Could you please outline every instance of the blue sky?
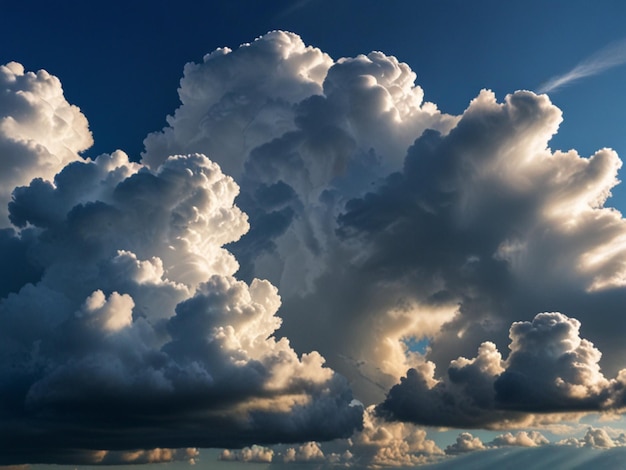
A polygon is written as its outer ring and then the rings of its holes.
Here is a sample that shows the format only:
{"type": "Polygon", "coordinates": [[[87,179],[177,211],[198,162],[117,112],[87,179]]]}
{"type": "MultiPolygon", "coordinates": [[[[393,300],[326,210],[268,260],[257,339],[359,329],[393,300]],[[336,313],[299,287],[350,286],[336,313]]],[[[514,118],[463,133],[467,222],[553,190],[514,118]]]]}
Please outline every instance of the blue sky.
{"type": "Polygon", "coordinates": [[[20,63],[4,66],[0,102],[0,261],[0,393],[9,403],[0,409],[0,438],[12,438],[0,451],[0,464],[169,462],[171,468],[188,468],[187,460],[218,468],[278,468],[299,462],[312,466],[464,467],[507,458],[518,463],[533,458],[539,468],[555,454],[572,462],[615,458],[626,444],[622,414],[626,405],[622,307],[626,298],[626,221],[609,207],[626,210],[619,157],[626,155],[626,3],[619,1],[326,1],[42,1],[0,2],[0,64],[20,63]],[[608,65],[548,92],[549,98],[533,93],[579,65],[600,62],[608,65]]]}
{"type": "MultiPolygon", "coordinates": [[[[304,2],[274,1],[270,5],[247,1],[199,3],[192,1],[178,2],[175,7],[168,1],[119,3],[66,1],[59,4],[35,1],[5,2],[2,35],[2,60],[20,60],[29,70],[48,69],[61,78],[69,101],[78,105],[88,114],[95,137],[93,152],[111,151],[120,146],[133,155],[142,151],[142,136],[164,126],[164,117],[178,106],[176,91],[183,65],[221,46],[235,47],[276,28],[297,32],[307,44],[313,44],[336,58],[380,50],[411,65],[428,98],[446,112],[461,113],[480,88],[493,89],[499,97],[518,89],[534,89],[553,76],[564,73],[586,57],[609,44],[623,39],[622,24],[626,9],[622,2],[549,1],[500,2],[496,1],[396,1],[389,6],[375,1],[344,1],[334,6],[319,0],[304,2]]],[[[557,92],[551,98],[564,112],[565,120],[553,145],[566,149],[573,147],[588,155],[600,146],[610,146],[622,153],[624,95],[622,91],[625,69],[619,66],[608,73],[589,78],[557,92]]]]}

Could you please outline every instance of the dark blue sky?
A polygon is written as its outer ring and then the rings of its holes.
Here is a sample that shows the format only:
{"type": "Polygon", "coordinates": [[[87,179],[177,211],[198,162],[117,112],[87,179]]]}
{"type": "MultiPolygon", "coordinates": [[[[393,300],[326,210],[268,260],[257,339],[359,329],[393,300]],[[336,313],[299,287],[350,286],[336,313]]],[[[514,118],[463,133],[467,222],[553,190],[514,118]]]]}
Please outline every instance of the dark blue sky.
{"type": "MultiPolygon", "coordinates": [[[[89,155],[122,148],[135,158],[143,148],[142,141],[146,134],[165,126],[165,117],[179,105],[176,90],[185,62],[201,61],[204,54],[224,45],[233,48],[276,28],[297,32],[305,42],[320,48],[335,58],[378,50],[398,57],[416,71],[427,100],[435,102],[444,112],[460,113],[481,88],[492,88],[500,99],[516,89],[535,89],[540,83],[573,67],[576,63],[612,41],[622,39],[626,4],[620,1],[508,1],[484,0],[475,2],[419,0],[383,2],[370,0],[333,2],[324,0],[262,2],[243,0],[225,2],[169,1],[60,1],[25,0],[20,2],[2,1],[0,63],[15,60],[24,64],[27,70],[45,69],[61,78],[68,100],[81,108],[89,120],[96,142],[89,155]]],[[[565,121],[553,143],[555,147],[576,148],[585,155],[604,145],[625,153],[626,67],[620,67],[557,92],[551,99],[564,111],[565,121]]]]}

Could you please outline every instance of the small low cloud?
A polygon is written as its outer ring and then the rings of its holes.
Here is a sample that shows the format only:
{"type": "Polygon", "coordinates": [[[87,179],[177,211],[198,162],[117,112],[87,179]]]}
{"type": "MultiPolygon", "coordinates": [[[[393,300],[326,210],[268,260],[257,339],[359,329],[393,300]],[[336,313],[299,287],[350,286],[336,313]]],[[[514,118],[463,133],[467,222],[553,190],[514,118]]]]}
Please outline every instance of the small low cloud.
{"type": "Polygon", "coordinates": [[[70,104],[65,98],[60,80],[55,76],[43,70],[36,72],[26,71],[22,65],[16,62],[12,62],[0,66],[0,229],[9,227],[7,206],[11,199],[11,193],[15,187],[28,185],[32,179],[37,177],[50,180],[69,162],[82,160],[79,153],[93,145],[93,139],[88,127],[88,121],[77,106],[70,104]]]}
{"type": "Polygon", "coordinates": [[[571,437],[560,441],[556,444],[561,445],[579,447],[585,447],[599,449],[607,449],[619,447],[626,447],[626,435],[622,432],[616,435],[614,432],[612,437],[610,432],[603,428],[599,428],[589,427],[582,438],[571,437]]]}
{"type": "MultiPolygon", "coordinates": [[[[390,390],[387,399],[376,408],[380,415],[388,418],[435,426],[484,427],[526,425],[533,414],[580,412],[619,409],[624,406],[624,370],[616,378],[608,380],[599,368],[600,352],[591,342],[579,336],[580,322],[559,313],[541,313],[530,322],[515,322],[510,329],[510,353],[505,360],[493,343],[482,343],[475,358],[460,357],[450,363],[445,376],[438,378],[432,376],[434,369],[411,369],[401,382],[390,390]]],[[[541,440],[540,436],[519,435],[515,440],[512,436],[502,435],[499,441],[541,440]]]]}
{"type": "Polygon", "coordinates": [[[273,336],[282,321],[276,314],[281,302],[275,286],[259,278],[247,283],[233,277],[239,264],[224,245],[241,237],[249,229],[248,218],[234,203],[240,187],[213,162],[201,154],[170,157],[153,170],[129,161],[126,153],[118,152],[68,164],[50,180],[39,178],[14,190],[8,217],[19,231],[6,234],[0,252],[15,245],[39,256],[23,261],[37,264],[41,277],[6,296],[0,304],[0,444],[0,464],[79,462],[106,464],[166,461],[195,455],[168,449],[180,447],[219,447],[346,437],[361,426],[362,407],[352,405],[352,394],[346,380],[324,365],[324,359],[316,350],[298,355],[286,340],[273,336]]]}

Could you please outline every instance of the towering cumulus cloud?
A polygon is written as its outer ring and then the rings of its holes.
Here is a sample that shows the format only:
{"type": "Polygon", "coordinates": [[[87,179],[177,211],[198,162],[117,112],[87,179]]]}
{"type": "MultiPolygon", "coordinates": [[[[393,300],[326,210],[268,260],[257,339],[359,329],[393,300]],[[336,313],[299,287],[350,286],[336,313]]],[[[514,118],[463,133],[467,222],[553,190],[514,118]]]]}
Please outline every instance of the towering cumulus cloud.
{"type": "Polygon", "coordinates": [[[92,142],[84,117],[64,100],[58,80],[46,73],[28,74],[15,62],[2,68],[0,152],[4,229],[0,230],[0,261],[15,268],[0,272],[0,463],[47,462],[110,463],[196,458],[196,447],[228,447],[221,459],[270,462],[328,462],[340,465],[412,465],[451,455],[503,445],[535,446],[548,442],[540,432],[505,433],[489,444],[466,432],[443,451],[417,425],[510,428],[624,408],[626,388],[624,325],[620,318],[626,299],[626,221],[606,204],[622,163],[614,151],[605,148],[588,157],[548,147],[562,116],[547,96],[521,90],[499,98],[483,89],[460,116],[448,116],[426,101],[410,66],[380,52],[335,60],[291,33],[275,31],[233,50],[221,48],[186,66],[179,90],[181,102],[163,130],[147,135],[141,162],[131,162],[123,151],[82,159],[78,154],[92,142]],[[345,437],[332,450],[320,442],[345,437]]]}
{"type": "Polygon", "coordinates": [[[444,115],[426,101],[410,67],[380,52],[332,61],[320,51],[304,45],[297,35],[275,31],[235,50],[220,50],[206,56],[201,64],[187,64],[180,90],[182,104],[168,120],[170,126],[145,138],[144,163],[153,165],[170,152],[207,151],[222,167],[230,167],[242,190],[237,203],[250,215],[251,230],[231,247],[241,265],[239,273],[244,279],[262,276],[277,284],[284,300],[282,332],[299,351],[320,350],[332,366],[350,379],[361,400],[372,403],[383,399],[387,391],[410,367],[428,374],[434,364],[442,370],[459,356],[472,357],[483,342],[490,341],[501,351],[506,351],[508,327],[514,322],[532,320],[539,312],[558,311],[581,322],[588,337],[603,352],[602,365],[611,376],[622,368],[623,332],[614,321],[626,296],[623,286],[626,273],[625,224],[619,212],[604,206],[622,163],[613,150],[603,148],[587,159],[573,151],[552,151],[548,146],[561,121],[561,113],[546,96],[520,90],[499,102],[492,92],[482,90],[461,116],[444,115]],[[225,134],[216,130],[227,123],[237,148],[216,144],[225,134]],[[427,344],[426,357],[411,344],[427,344]],[[272,64],[271,74],[258,66],[272,64]]]}

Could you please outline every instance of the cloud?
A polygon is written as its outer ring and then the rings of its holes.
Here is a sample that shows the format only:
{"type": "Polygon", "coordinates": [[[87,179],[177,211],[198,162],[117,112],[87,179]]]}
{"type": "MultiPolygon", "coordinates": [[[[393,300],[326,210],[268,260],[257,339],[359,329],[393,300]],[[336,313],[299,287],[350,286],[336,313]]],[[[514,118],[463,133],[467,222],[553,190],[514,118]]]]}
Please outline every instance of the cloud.
{"type": "Polygon", "coordinates": [[[501,447],[536,447],[549,444],[549,442],[541,433],[534,431],[529,432],[521,431],[516,434],[506,433],[498,436],[492,441],[486,444],[478,437],[473,436],[470,432],[463,432],[458,435],[455,442],[446,447],[445,453],[450,456],[457,456],[462,454],[466,454],[478,451],[486,451],[487,449],[501,447]]]}
{"type": "Polygon", "coordinates": [[[625,299],[625,225],[620,213],[605,206],[622,163],[612,149],[602,149],[588,157],[547,147],[563,116],[547,97],[521,90],[498,101],[492,92],[482,90],[461,116],[447,116],[425,101],[410,66],[380,52],[334,60],[290,33],[272,32],[233,51],[220,50],[206,56],[201,64],[187,64],[180,88],[181,104],[161,132],[150,134],[145,141],[144,164],[155,165],[170,153],[205,152],[226,169],[242,187],[238,203],[250,217],[251,230],[230,246],[240,265],[241,279],[266,278],[279,287],[283,301],[281,331],[299,351],[320,350],[331,366],[349,379],[359,398],[368,404],[383,400],[386,392],[410,368],[420,367],[425,358],[407,347],[407,341],[429,338],[427,359],[444,368],[454,358],[473,355],[482,342],[491,341],[501,350],[507,343],[507,328],[515,321],[532,319],[537,312],[560,311],[583,322],[593,343],[604,352],[603,365],[611,375],[620,370],[623,344],[611,320],[625,299]]]}
{"type": "MultiPolygon", "coordinates": [[[[535,316],[532,322],[515,322],[510,329],[510,352],[505,361],[493,343],[487,342],[480,346],[477,356],[471,359],[461,357],[451,362],[444,377],[438,379],[433,376],[434,368],[410,369],[400,383],[391,389],[385,401],[377,407],[377,412],[383,417],[433,426],[488,427],[527,425],[530,413],[559,413],[575,411],[599,411],[622,408],[624,404],[623,382],[624,372],[620,372],[616,378],[609,380],[602,373],[598,364],[601,354],[589,341],[579,337],[580,322],[559,313],[543,313],[535,316]]],[[[530,436],[519,435],[519,440],[530,436]]]]}
{"type": "Polygon", "coordinates": [[[268,447],[264,447],[255,445],[238,450],[224,449],[221,453],[219,459],[226,461],[239,461],[244,462],[289,464],[292,463],[330,463],[328,464],[339,463],[340,457],[338,461],[333,454],[326,456],[322,450],[319,443],[311,441],[296,447],[290,447],[278,446],[280,450],[268,447]]]}
{"type": "Polygon", "coordinates": [[[477,437],[474,437],[471,433],[465,432],[457,436],[456,442],[446,447],[446,454],[453,455],[472,452],[485,449],[485,447],[481,440],[477,437]]]}
{"type": "Polygon", "coordinates": [[[611,68],[622,65],[626,62],[626,40],[622,40],[617,42],[612,43],[596,52],[581,62],[569,71],[561,75],[555,76],[540,86],[538,90],[539,93],[545,93],[554,92],[563,87],[587,77],[599,74],[611,68]]]}
{"type": "Polygon", "coordinates": [[[285,451],[283,457],[283,461],[286,463],[296,462],[300,463],[307,462],[322,462],[326,460],[325,456],[318,443],[313,442],[309,442],[296,448],[290,448],[285,451]]]}
{"type": "MultiPolygon", "coordinates": [[[[403,169],[389,176],[379,188],[349,202],[338,218],[338,233],[344,244],[360,248],[351,260],[354,268],[335,269],[324,281],[336,286],[344,273],[364,291],[374,292],[390,300],[377,299],[376,325],[399,326],[395,338],[430,338],[428,358],[442,367],[460,355],[471,355],[487,339],[502,348],[508,324],[554,307],[575,316],[592,329],[594,341],[609,353],[604,358],[613,374],[619,370],[620,343],[611,330],[619,303],[624,297],[624,220],[619,212],[604,206],[622,163],[611,149],[602,149],[589,158],[581,158],[575,151],[553,152],[546,146],[561,120],[560,112],[546,97],[527,92],[515,92],[499,104],[492,93],[484,90],[470,105],[456,125],[446,136],[430,130],[423,133],[408,151],[403,169]],[[430,312],[441,312],[439,319],[430,312]],[[420,318],[430,318],[430,325],[420,318]]],[[[370,300],[363,312],[375,308],[370,300]]]]}
{"type": "Polygon", "coordinates": [[[579,447],[585,447],[597,449],[607,449],[617,447],[622,447],[626,446],[626,436],[624,433],[620,433],[617,437],[613,438],[606,429],[589,427],[583,437],[579,439],[574,437],[572,437],[562,440],[556,444],[561,445],[579,447]]]}
{"type": "Polygon", "coordinates": [[[0,234],[0,260],[16,269],[0,273],[0,384],[3,446],[19,450],[5,456],[6,463],[25,461],[19,451],[28,440],[34,460],[53,462],[55,449],[124,451],[143,448],[248,447],[254,455],[277,442],[295,442],[292,454],[314,455],[314,441],[328,462],[424,462],[443,454],[412,422],[451,426],[503,428],[557,421],[596,410],[617,410],[624,404],[624,332],[619,319],[626,297],[626,225],[620,213],[606,206],[622,163],[614,151],[602,148],[589,157],[548,147],[563,117],[547,96],[519,90],[500,101],[488,90],[481,91],[460,116],[447,115],[425,100],[411,67],[380,51],[336,60],[291,33],[275,31],[233,50],[221,48],[186,66],[179,91],[181,105],[167,120],[168,126],[147,136],[141,163],[130,162],[124,151],[84,159],[78,154],[92,142],[84,116],[64,100],[59,82],[47,73],[30,74],[14,63],[3,67],[6,106],[0,142],[11,160],[1,161],[2,168],[24,168],[4,184],[7,220],[0,234]],[[350,444],[327,449],[321,441],[347,437],[363,424],[365,431],[350,444]],[[381,402],[376,417],[352,404],[352,391],[366,406],[381,402]],[[42,100],[56,95],[50,108],[42,100]]]}
{"type": "Polygon", "coordinates": [[[273,336],[281,321],[275,314],[281,303],[275,287],[257,278],[248,284],[232,277],[239,265],[223,245],[239,238],[248,228],[247,216],[233,204],[239,187],[203,154],[170,157],[154,171],[129,161],[122,151],[90,161],[69,163],[52,181],[37,179],[15,190],[10,207],[10,220],[22,230],[7,241],[26,248],[42,273],[39,279],[6,296],[0,305],[0,374],[2,463],[40,462],[115,463],[166,460],[184,451],[136,451],[132,449],[233,446],[344,437],[360,426],[362,409],[351,405],[352,395],[345,380],[324,366],[324,358],[315,351],[298,356],[286,340],[273,336]]]}
{"type": "Polygon", "coordinates": [[[210,156],[221,165],[226,173],[236,178],[242,173],[245,156],[254,148],[273,139],[294,128],[293,117],[293,106],[307,97],[321,93],[322,81],[332,63],[330,57],[318,49],[307,46],[296,34],[274,31],[249,44],[245,44],[235,51],[223,47],[205,56],[201,64],[187,63],[179,91],[181,105],[174,115],[168,117],[169,126],[162,131],[150,134],[144,142],[146,149],[143,155],[143,163],[155,168],[171,154],[200,152],[210,156]]]}
{"type": "Polygon", "coordinates": [[[549,444],[549,440],[538,431],[520,431],[515,434],[508,432],[498,436],[488,443],[489,447],[515,446],[520,447],[535,447],[549,444]]]}
{"type": "Polygon", "coordinates": [[[254,445],[250,447],[245,447],[241,450],[231,451],[227,449],[223,450],[219,458],[220,460],[229,461],[256,462],[257,463],[271,463],[274,455],[273,450],[260,446],[254,445]]]}
{"type": "Polygon", "coordinates": [[[620,466],[626,454],[623,448],[608,449],[600,453],[597,449],[587,448],[577,448],[570,446],[562,446],[549,445],[531,448],[503,448],[489,449],[484,451],[467,453],[435,464],[423,466],[425,470],[465,469],[478,470],[486,468],[506,468],[512,470],[518,470],[529,469],[538,470],[555,467],[582,470],[586,468],[615,468],[620,466]]]}
{"type": "MultiPolygon", "coordinates": [[[[52,448],[47,451],[47,461],[52,461],[60,465],[125,465],[182,462],[194,465],[200,452],[195,448],[183,448],[175,449],[163,448],[128,450],[91,450],[52,448]]],[[[14,458],[24,452],[16,449],[11,449],[3,453],[3,460],[14,458]]],[[[2,465],[3,470],[31,468],[27,463],[23,465],[2,465]]]]}
{"type": "Polygon", "coordinates": [[[363,430],[352,437],[352,444],[348,450],[356,457],[352,460],[357,464],[366,467],[387,467],[419,465],[439,459],[444,453],[433,440],[428,438],[426,430],[408,423],[394,422],[389,422],[382,419],[374,413],[374,406],[365,410],[363,430]]]}
{"type": "Polygon", "coordinates": [[[384,421],[374,413],[374,407],[368,407],[364,412],[362,429],[346,439],[340,439],[328,442],[309,442],[295,447],[280,445],[268,447],[256,447],[240,450],[224,450],[220,458],[224,460],[271,462],[277,465],[297,463],[315,463],[322,468],[348,467],[353,468],[375,468],[413,466],[441,460],[445,455],[443,450],[432,440],[428,438],[426,430],[409,423],[384,421]]]}
{"type": "MultiPolygon", "coordinates": [[[[202,152],[212,156],[242,187],[238,203],[250,217],[251,231],[231,247],[241,266],[238,275],[245,279],[264,277],[278,285],[284,301],[282,334],[288,336],[298,350],[305,351],[315,342],[322,349],[331,366],[348,375],[368,403],[383,397],[377,383],[384,388],[391,386],[407,366],[396,364],[373,377],[357,371],[342,358],[357,358],[357,362],[369,361],[374,372],[382,361],[390,365],[405,354],[396,332],[383,331],[374,338],[362,338],[379,316],[387,315],[378,309],[389,307],[387,298],[374,311],[348,299],[360,298],[372,304],[370,285],[360,286],[360,271],[352,269],[352,259],[360,249],[346,244],[336,236],[336,219],[348,199],[362,194],[390,172],[401,167],[408,145],[428,127],[446,133],[456,122],[456,118],[439,112],[434,104],[423,101],[423,90],[414,83],[416,75],[405,63],[379,52],[334,61],[320,50],[305,45],[296,34],[274,31],[234,50],[220,50],[204,57],[203,63],[186,65],[180,89],[181,105],[168,120],[169,126],[146,137],[143,162],[151,166],[170,153],[202,152]],[[323,284],[328,273],[343,274],[345,269],[347,278],[329,280],[338,292],[328,292],[323,284]],[[365,344],[388,343],[384,351],[375,351],[365,344]],[[339,326],[330,330],[322,326],[331,323],[339,326]],[[358,332],[353,325],[361,322],[358,332]]],[[[425,319],[419,322],[440,325],[442,321],[425,319]]]]}
{"type": "Polygon", "coordinates": [[[0,66],[0,164],[2,168],[0,175],[0,228],[9,227],[7,205],[11,199],[11,192],[15,187],[29,184],[32,178],[38,177],[49,180],[68,163],[81,159],[79,153],[92,145],[93,141],[87,120],[77,107],[68,103],[65,99],[59,79],[43,70],[36,72],[25,72],[24,67],[15,61],[0,66]]]}

